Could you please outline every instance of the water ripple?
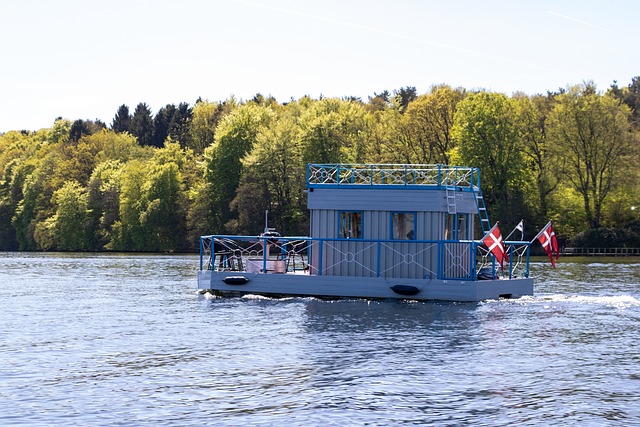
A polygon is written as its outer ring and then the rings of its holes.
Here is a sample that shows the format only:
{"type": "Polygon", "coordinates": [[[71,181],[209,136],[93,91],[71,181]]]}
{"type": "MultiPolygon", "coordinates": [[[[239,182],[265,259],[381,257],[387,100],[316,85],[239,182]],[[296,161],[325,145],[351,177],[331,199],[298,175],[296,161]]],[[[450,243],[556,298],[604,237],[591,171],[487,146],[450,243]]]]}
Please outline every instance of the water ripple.
{"type": "Polygon", "coordinates": [[[546,426],[550,425],[629,426],[640,420],[640,345],[636,335],[640,321],[639,265],[631,263],[565,263],[556,271],[541,263],[531,266],[536,279],[536,296],[513,300],[499,300],[480,303],[428,303],[350,300],[325,301],[312,298],[273,299],[260,297],[218,298],[195,293],[196,256],[8,254],[0,259],[0,399],[0,424],[10,426],[118,426],[285,425],[289,426],[400,425],[451,426],[546,426]]]}

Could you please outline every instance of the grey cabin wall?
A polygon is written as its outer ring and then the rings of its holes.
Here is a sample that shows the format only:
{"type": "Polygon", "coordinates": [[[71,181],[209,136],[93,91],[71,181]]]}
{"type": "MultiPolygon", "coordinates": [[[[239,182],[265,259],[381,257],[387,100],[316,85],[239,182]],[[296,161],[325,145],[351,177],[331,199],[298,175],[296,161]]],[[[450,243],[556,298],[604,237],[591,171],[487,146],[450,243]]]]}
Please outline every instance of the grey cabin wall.
{"type": "MultiPolygon", "coordinates": [[[[316,238],[338,239],[338,216],[341,211],[362,211],[362,239],[327,241],[322,243],[322,265],[319,265],[319,244],[314,244],[311,259],[312,270],[321,270],[323,275],[351,275],[367,277],[374,277],[378,274],[383,277],[435,278],[438,248],[436,243],[418,243],[408,240],[400,240],[378,243],[367,240],[391,240],[391,212],[414,212],[416,216],[415,240],[445,240],[445,224],[448,211],[445,191],[439,189],[377,188],[363,187],[311,188],[308,195],[308,204],[311,214],[311,236],[316,238]]],[[[457,191],[455,204],[457,213],[469,214],[472,219],[477,212],[474,193],[467,191],[457,191]]],[[[464,259],[467,246],[454,247],[449,245],[456,255],[463,258],[463,264],[468,264],[464,259]]],[[[466,274],[468,267],[464,266],[460,274],[466,274]]],[[[474,222],[469,220],[472,236],[474,222]]]]}

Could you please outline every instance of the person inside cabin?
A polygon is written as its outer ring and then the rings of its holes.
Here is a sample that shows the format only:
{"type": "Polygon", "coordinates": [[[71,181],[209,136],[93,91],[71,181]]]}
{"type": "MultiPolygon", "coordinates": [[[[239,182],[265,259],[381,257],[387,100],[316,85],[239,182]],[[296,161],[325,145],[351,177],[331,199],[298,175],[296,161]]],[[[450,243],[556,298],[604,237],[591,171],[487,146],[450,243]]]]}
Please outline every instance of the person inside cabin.
{"type": "Polygon", "coordinates": [[[415,223],[414,219],[415,217],[413,213],[399,212],[394,212],[392,215],[392,240],[415,240],[415,223]]]}
{"type": "Polygon", "coordinates": [[[356,211],[354,212],[340,212],[339,219],[340,225],[339,236],[343,238],[352,239],[358,239],[362,237],[361,230],[362,216],[361,212],[356,211]]]}

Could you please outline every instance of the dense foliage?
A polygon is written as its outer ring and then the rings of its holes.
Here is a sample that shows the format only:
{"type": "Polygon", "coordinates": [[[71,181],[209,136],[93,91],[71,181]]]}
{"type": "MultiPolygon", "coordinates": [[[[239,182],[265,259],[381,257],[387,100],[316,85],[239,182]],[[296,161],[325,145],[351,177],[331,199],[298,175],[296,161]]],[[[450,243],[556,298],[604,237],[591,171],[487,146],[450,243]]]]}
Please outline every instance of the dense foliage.
{"type": "Polygon", "coordinates": [[[551,218],[559,234],[569,238],[581,233],[576,242],[609,236],[628,241],[635,239],[638,220],[638,136],[640,96],[640,78],[634,78],[626,88],[613,84],[606,93],[598,92],[591,82],[543,95],[507,95],[439,85],[420,96],[413,87],[373,95],[366,103],[358,99],[312,99],[308,97],[282,104],[259,94],[246,103],[231,99],[219,103],[199,100],[192,106],[186,103],[164,106],[155,114],[142,102],[130,113],[128,105],[118,107],[110,127],[98,120],[56,120],[51,128],[34,131],[12,131],[0,135],[0,250],[127,251],[189,251],[197,248],[199,234],[220,233],[258,234],[262,229],[265,209],[270,211],[270,224],[286,234],[307,234],[308,226],[305,192],[305,164],[310,163],[402,163],[455,164],[481,167],[483,189],[492,221],[499,220],[508,229],[524,218],[529,238],[551,218]]]}

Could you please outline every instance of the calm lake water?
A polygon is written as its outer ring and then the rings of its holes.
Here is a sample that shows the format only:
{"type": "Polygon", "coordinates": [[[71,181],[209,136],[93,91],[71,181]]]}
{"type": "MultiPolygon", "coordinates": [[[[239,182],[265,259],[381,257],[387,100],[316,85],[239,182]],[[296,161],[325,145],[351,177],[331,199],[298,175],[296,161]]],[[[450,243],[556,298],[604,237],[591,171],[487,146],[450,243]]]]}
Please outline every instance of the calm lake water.
{"type": "Polygon", "coordinates": [[[562,259],[556,271],[547,262],[533,263],[532,272],[536,280],[536,297],[478,303],[418,303],[362,300],[324,301],[315,299],[209,298],[196,293],[197,256],[49,254],[0,253],[0,426],[201,426],[205,425],[370,426],[420,425],[449,426],[631,426],[640,424],[640,260],[562,259]]]}

